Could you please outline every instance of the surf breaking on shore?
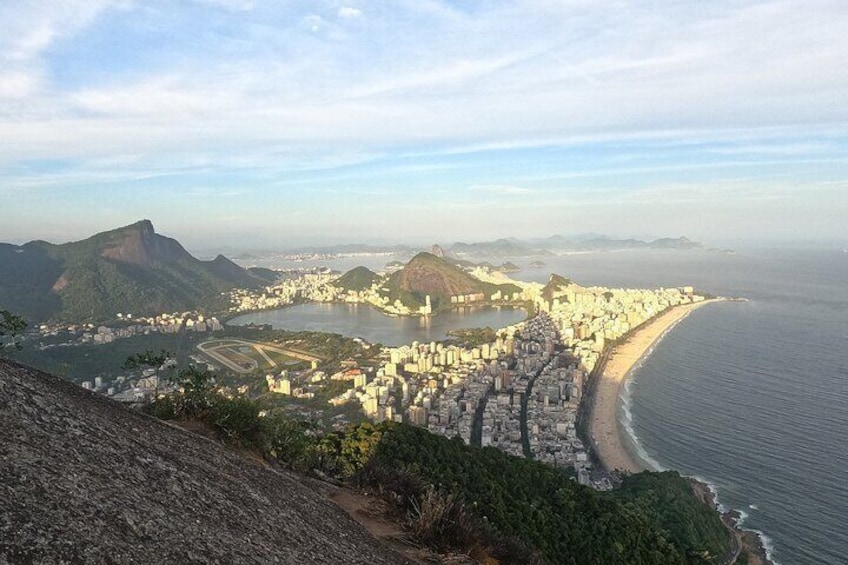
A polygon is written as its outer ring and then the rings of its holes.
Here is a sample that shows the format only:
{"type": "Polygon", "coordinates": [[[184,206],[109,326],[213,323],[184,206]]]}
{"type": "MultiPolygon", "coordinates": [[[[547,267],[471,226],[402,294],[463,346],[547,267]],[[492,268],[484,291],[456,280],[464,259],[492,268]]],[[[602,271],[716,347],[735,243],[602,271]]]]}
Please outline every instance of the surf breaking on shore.
{"type": "Polygon", "coordinates": [[[721,300],[715,299],[670,308],[634,332],[622,343],[616,345],[609,354],[599,375],[592,398],[592,407],[589,422],[589,435],[598,458],[605,469],[634,473],[649,469],[646,462],[633,457],[626,447],[624,433],[618,421],[618,411],[621,393],[632,371],[659,340],[673,327],[696,309],[721,300]]]}
{"type": "MultiPolygon", "coordinates": [[[[724,300],[718,298],[671,308],[646,323],[610,350],[600,367],[591,400],[588,429],[594,452],[603,467],[609,471],[615,470],[632,473],[664,470],[643,451],[632,436],[633,449],[640,453],[635,457],[627,446],[632,434],[618,418],[619,408],[623,407],[624,397],[629,395],[628,387],[632,374],[653,351],[658,342],[693,311],[703,306],[724,300]]],[[[746,514],[740,511],[726,509],[719,503],[715,486],[699,478],[693,478],[696,490],[707,491],[710,504],[719,512],[728,527],[747,550],[752,563],[767,565],[777,565],[772,556],[773,549],[770,538],[760,531],[744,528],[743,524],[746,514]]]]}

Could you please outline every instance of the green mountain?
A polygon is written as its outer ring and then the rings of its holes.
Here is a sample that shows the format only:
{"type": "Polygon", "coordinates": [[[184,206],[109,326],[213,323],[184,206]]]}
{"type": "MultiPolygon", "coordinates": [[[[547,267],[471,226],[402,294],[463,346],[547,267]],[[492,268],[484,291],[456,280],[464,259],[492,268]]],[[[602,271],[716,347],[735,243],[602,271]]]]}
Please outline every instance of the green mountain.
{"type": "Polygon", "coordinates": [[[361,291],[370,288],[380,277],[374,272],[363,266],[359,266],[349,271],[334,281],[332,285],[345,290],[361,291]]]}
{"type": "Polygon", "coordinates": [[[253,287],[261,285],[261,279],[220,255],[212,261],[201,261],[193,257],[176,240],[156,234],[151,221],[143,220],[132,225],[99,234],[82,241],[56,245],[40,241],[31,242],[21,246],[0,244],[0,306],[23,316],[31,322],[53,319],[75,322],[109,320],[119,313],[142,315],[189,309],[202,309],[223,304],[221,293],[235,287],[253,287]]]}
{"type": "Polygon", "coordinates": [[[272,269],[261,267],[249,267],[247,270],[252,274],[262,279],[267,283],[275,283],[280,279],[281,273],[272,269]]]}
{"type": "Polygon", "coordinates": [[[405,305],[416,306],[424,304],[425,296],[429,294],[435,308],[450,303],[450,296],[483,293],[487,299],[497,291],[508,294],[522,291],[517,285],[508,284],[500,285],[484,282],[467,273],[451,261],[423,251],[411,259],[404,268],[392,274],[387,281],[386,288],[391,299],[400,299],[405,305]]]}
{"type": "Polygon", "coordinates": [[[367,434],[349,430],[348,436],[360,449],[366,436],[370,445],[359,463],[364,467],[359,473],[361,480],[400,500],[409,499],[431,487],[436,487],[442,496],[452,496],[464,509],[456,514],[469,514],[480,532],[488,532],[490,539],[504,541],[525,550],[517,555],[501,555],[504,563],[534,562],[588,564],[718,565],[731,550],[731,539],[718,514],[696,496],[688,481],[675,472],[641,473],[626,477],[621,488],[604,494],[578,484],[563,471],[537,461],[511,456],[495,448],[471,448],[457,438],[452,440],[408,425],[384,424],[367,434]],[[534,552],[541,560],[533,559],[534,552]]]}

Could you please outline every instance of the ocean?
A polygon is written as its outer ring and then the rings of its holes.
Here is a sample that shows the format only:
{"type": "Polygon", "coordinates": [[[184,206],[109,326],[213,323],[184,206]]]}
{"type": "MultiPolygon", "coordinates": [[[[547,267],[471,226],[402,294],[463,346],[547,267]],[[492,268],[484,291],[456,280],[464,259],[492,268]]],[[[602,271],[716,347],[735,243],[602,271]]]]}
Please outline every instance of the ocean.
{"type": "Polygon", "coordinates": [[[714,485],[722,507],[742,511],[743,527],[760,532],[774,560],[782,565],[848,564],[848,254],[841,251],[759,251],[742,251],[732,255],[703,252],[629,252],[577,255],[548,260],[548,267],[580,283],[630,287],[692,284],[705,292],[749,299],[744,302],[724,302],[697,310],[671,330],[633,372],[619,419],[630,433],[635,452],[655,468],[676,470],[714,485]]]}
{"type": "MultiPolygon", "coordinates": [[[[742,511],[744,527],[761,532],[774,560],[781,565],[848,564],[848,254],[840,250],[739,250],[734,254],[703,251],[634,251],[576,254],[545,259],[544,268],[530,268],[531,259],[512,261],[524,268],[512,277],[545,282],[553,271],[581,284],[637,288],[691,285],[702,291],[748,301],[719,303],[694,311],[663,338],[633,373],[633,381],[626,389],[619,421],[631,434],[634,452],[657,469],[675,469],[713,485],[724,508],[742,511]]],[[[319,260],[343,272],[359,260],[349,258],[344,264],[319,260]]],[[[378,269],[389,259],[369,258],[365,264],[378,269]]]]}

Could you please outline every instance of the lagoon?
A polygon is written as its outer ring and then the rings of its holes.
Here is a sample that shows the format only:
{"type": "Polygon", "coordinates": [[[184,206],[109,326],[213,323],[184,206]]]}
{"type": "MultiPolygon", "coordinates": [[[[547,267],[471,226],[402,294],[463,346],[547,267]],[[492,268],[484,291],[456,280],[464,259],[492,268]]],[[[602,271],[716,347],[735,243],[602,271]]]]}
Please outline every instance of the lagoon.
{"type": "Polygon", "coordinates": [[[449,310],[430,317],[393,317],[385,315],[371,306],[362,304],[309,303],[279,309],[245,314],[229,320],[227,325],[269,324],[275,329],[336,333],[351,337],[359,337],[369,342],[392,346],[397,346],[417,341],[421,342],[438,341],[448,338],[446,331],[457,329],[482,327],[502,328],[524,320],[527,316],[523,309],[511,307],[473,307],[449,310]]]}

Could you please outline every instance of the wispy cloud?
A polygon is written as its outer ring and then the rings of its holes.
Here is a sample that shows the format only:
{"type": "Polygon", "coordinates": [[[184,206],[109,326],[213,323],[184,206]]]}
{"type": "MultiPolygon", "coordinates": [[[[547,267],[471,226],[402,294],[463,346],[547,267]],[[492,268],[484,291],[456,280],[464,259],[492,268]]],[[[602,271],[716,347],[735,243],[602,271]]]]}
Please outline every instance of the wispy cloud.
{"type": "Polygon", "coordinates": [[[467,188],[469,192],[476,192],[500,195],[524,195],[532,193],[533,191],[527,188],[512,185],[496,184],[490,184],[486,185],[473,185],[467,188]]]}
{"type": "Polygon", "coordinates": [[[488,194],[507,202],[515,196],[599,187],[617,185],[620,192],[686,175],[706,185],[734,176],[757,177],[763,186],[779,175],[795,174],[800,186],[846,178],[844,156],[848,138],[848,76],[843,65],[848,48],[848,4],[841,0],[767,0],[670,3],[661,10],[649,5],[560,2],[459,3],[436,0],[402,0],[398,2],[202,0],[181,3],[92,0],[46,0],[34,3],[0,3],[0,169],[0,184],[31,189],[144,182],[173,177],[175,191],[243,182],[272,199],[281,191],[311,187],[387,194],[447,191],[463,198],[488,194]],[[43,170],[26,165],[54,159],[68,161],[67,171],[43,170]]]}
{"type": "Polygon", "coordinates": [[[362,17],[364,13],[360,9],[350,6],[342,6],[337,10],[338,17],[343,18],[353,19],[362,17]]]}

